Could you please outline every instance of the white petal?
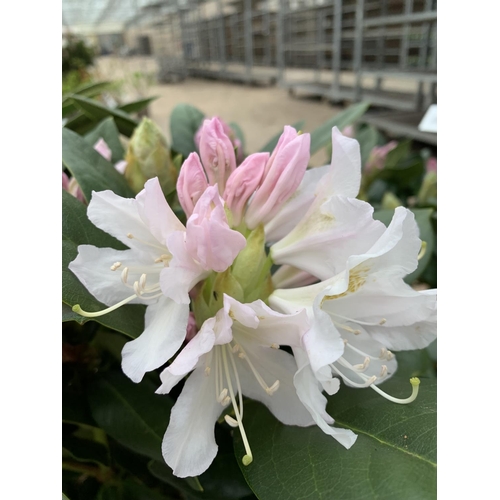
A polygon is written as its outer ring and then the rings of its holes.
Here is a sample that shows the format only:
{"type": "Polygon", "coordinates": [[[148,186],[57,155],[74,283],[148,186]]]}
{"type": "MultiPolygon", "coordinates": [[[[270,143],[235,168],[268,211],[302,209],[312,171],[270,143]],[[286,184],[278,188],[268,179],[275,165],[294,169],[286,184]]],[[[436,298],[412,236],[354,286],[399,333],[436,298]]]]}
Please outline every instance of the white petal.
{"type": "Polygon", "coordinates": [[[258,382],[247,361],[235,356],[236,364],[241,383],[243,394],[266,405],[276,418],[286,425],[308,426],[313,424],[312,418],[297,396],[293,381],[293,377],[297,369],[293,356],[281,350],[263,347],[247,338],[245,334],[237,334],[237,328],[234,328],[235,341],[242,346],[254,367],[262,377],[269,387],[279,380],[279,388],[271,395],[267,394],[258,382]]]}
{"type": "Polygon", "coordinates": [[[138,249],[159,256],[163,252],[159,249],[155,250],[153,246],[160,247],[160,243],[156,240],[140,218],[136,199],[123,198],[108,190],[100,192],[92,192],[92,196],[87,213],[89,219],[99,228],[110,234],[129,247],[138,249]],[[132,239],[128,238],[126,234],[131,234],[135,237],[132,239]]]}
{"type": "Polygon", "coordinates": [[[156,304],[148,306],[145,317],[145,330],[138,338],[125,344],[122,351],[122,368],[125,374],[135,382],[140,382],[145,373],[160,367],[174,355],[180,347],[186,335],[186,330],[189,313],[189,306],[181,305],[165,297],[161,297],[156,304]]]}
{"type": "MultiPolygon", "coordinates": [[[[321,389],[308,364],[306,354],[304,352],[301,357],[300,349],[294,349],[294,355],[299,365],[299,369],[294,377],[294,383],[298,396],[302,403],[307,409],[317,425],[327,434],[332,436],[341,444],[348,449],[353,445],[357,437],[351,430],[333,427],[329,425],[335,422],[326,411],[327,400],[321,393],[321,389]]],[[[338,391],[339,385],[337,382],[336,388],[338,391]]]]}
{"type": "MultiPolygon", "coordinates": [[[[134,294],[134,290],[124,285],[121,278],[122,270],[126,267],[135,267],[139,268],[152,265],[153,261],[151,257],[136,250],[127,250],[121,251],[108,248],[100,248],[90,245],[79,245],[77,258],[69,264],[69,268],[96,299],[109,306],[113,305],[134,294]],[[117,261],[123,264],[114,271],[109,268],[117,261]]],[[[148,276],[148,286],[158,282],[158,276],[153,273],[148,276]]],[[[128,282],[132,283],[140,278],[141,274],[130,272],[128,282]]],[[[151,303],[151,300],[140,299],[136,298],[129,303],[151,303]]]]}
{"type": "Polygon", "coordinates": [[[358,255],[367,252],[380,237],[384,233],[385,227],[381,222],[373,220],[373,207],[367,203],[353,198],[334,196],[320,206],[313,206],[310,212],[304,217],[293,231],[282,240],[271,247],[271,254],[274,262],[278,264],[290,264],[322,279],[326,279],[345,269],[347,259],[352,255],[358,255]]]}
{"type": "Polygon", "coordinates": [[[199,367],[191,374],[185,384],[181,394],[171,412],[169,425],[163,439],[162,450],[163,456],[166,462],[173,470],[174,475],[181,477],[196,476],[202,474],[211,464],[217,453],[218,447],[215,441],[214,430],[215,424],[223,409],[222,405],[217,402],[215,396],[215,382],[216,370],[212,369],[207,376],[203,367],[199,367]]]}
{"type": "Polygon", "coordinates": [[[303,180],[296,191],[286,202],[277,214],[265,226],[266,241],[273,243],[285,237],[295,226],[300,221],[311,205],[315,197],[315,193],[321,180],[327,173],[331,165],[324,165],[326,166],[313,168],[306,170],[303,180]]]}
{"type": "Polygon", "coordinates": [[[183,225],[176,216],[167,202],[160,186],[158,178],[156,177],[146,182],[143,190],[136,197],[139,214],[144,223],[159,242],[166,246],[167,242],[167,238],[173,231],[184,231],[185,229],[183,225]]]}
{"type": "Polygon", "coordinates": [[[394,276],[404,277],[412,272],[417,268],[418,262],[417,257],[421,247],[421,241],[419,238],[419,229],[413,213],[407,209],[402,207],[397,207],[392,220],[389,226],[381,236],[365,254],[350,257],[348,266],[350,270],[361,264],[372,273],[380,271],[386,274],[390,274],[394,276]]]}
{"type": "Polygon", "coordinates": [[[305,286],[317,282],[318,278],[306,272],[289,265],[282,265],[272,276],[273,285],[275,289],[282,288],[292,288],[305,286]]]}

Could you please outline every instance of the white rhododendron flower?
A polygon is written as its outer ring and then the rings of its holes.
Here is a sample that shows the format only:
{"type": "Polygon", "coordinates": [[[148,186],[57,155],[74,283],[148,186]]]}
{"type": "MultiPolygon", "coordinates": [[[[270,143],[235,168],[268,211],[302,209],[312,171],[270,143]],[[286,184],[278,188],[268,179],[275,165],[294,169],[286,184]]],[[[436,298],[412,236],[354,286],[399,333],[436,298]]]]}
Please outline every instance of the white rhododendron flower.
{"type": "Polygon", "coordinates": [[[243,395],[264,403],[283,424],[303,426],[316,424],[348,449],[357,439],[353,431],[334,427],[334,420],[326,411],[327,398],[321,393],[336,394],[342,381],[353,387],[371,387],[395,402],[406,403],[416,398],[416,389],[408,400],[397,400],[385,394],[377,385],[396,371],[396,360],[391,351],[426,347],[435,337],[436,310],[435,291],[415,292],[402,279],[416,268],[421,245],[413,214],[399,207],[389,228],[373,218],[373,207],[357,198],[361,176],[359,143],[332,129],[332,164],[308,171],[310,136],[286,126],[272,154],[258,153],[248,156],[238,168],[233,147],[218,119],[205,120],[199,138],[200,155],[191,153],[180,168],[176,192],[187,217],[186,227],[178,220],[164,198],[157,179],[150,180],[135,199],[124,199],[110,192],[94,193],[88,210],[89,220],[130,247],[121,251],[82,245],[70,268],[95,297],[111,307],[96,313],[73,309],[90,318],[130,303],[146,303],[146,331],[123,348],[123,371],[138,383],[146,372],[170,363],[163,369],[158,393],[169,393],[176,384],[187,378],[173,409],[161,450],[166,462],[179,477],[199,475],[209,467],[217,452],[213,426],[223,412],[225,422],[240,431],[246,452],[241,461],[247,466],[254,458],[245,432],[243,395]],[[185,340],[189,343],[174,358],[185,340]],[[287,345],[293,356],[280,347],[287,345]]]}

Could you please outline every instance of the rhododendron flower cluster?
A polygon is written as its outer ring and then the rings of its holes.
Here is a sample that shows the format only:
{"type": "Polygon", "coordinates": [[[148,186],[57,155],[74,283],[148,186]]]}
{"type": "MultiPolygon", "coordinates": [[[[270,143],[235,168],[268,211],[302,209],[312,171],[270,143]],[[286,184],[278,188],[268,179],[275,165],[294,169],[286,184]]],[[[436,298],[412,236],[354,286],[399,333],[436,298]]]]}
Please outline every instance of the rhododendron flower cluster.
{"type": "Polygon", "coordinates": [[[91,318],[130,303],[146,303],[145,329],[141,336],[125,345],[122,354],[122,370],[136,383],[148,372],[164,366],[157,394],[169,393],[180,380],[187,379],[172,411],[162,448],[164,459],[178,477],[199,475],[208,468],[218,452],[213,427],[222,414],[226,423],[240,431],[245,449],[243,464],[248,465],[254,459],[244,424],[244,396],[260,401],[284,424],[306,426],[316,424],[348,449],[357,438],[351,430],[334,427],[334,419],[327,413],[324,392],[334,395],[342,383],[359,388],[371,388],[393,402],[404,404],[416,399],[419,379],[411,379],[412,393],[407,399],[396,399],[377,386],[392,375],[398,367],[394,351],[423,348],[436,338],[436,290],[417,292],[402,280],[417,267],[422,245],[412,212],[398,207],[388,228],[373,218],[373,207],[357,198],[361,177],[359,143],[332,129],[332,164],[308,170],[310,137],[286,126],[273,152],[250,154],[238,167],[233,143],[218,118],[205,120],[199,134],[199,153],[189,154],[182,166],[177,183],[177,195],[188,221],[183,225],[166,202],[157,179],[150,179],[135,199],[124,199],[109,191],[94,193],[87,212],[91,222],[129,246],[121,251],[81,244],[70,268],[96,298],[110,307],[100,312],[86,312],[76,305],[73,310],[91,318]]]}

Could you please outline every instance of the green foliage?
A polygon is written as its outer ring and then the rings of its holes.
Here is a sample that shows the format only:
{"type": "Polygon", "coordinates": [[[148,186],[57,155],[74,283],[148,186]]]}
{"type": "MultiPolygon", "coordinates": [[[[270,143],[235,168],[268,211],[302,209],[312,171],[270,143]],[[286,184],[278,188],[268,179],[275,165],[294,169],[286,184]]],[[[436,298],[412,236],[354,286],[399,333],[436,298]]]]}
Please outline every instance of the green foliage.
{"type": "Polygon", "coordinates": [[[86,44],[84,40],[79,39],[73,36],[71,36],[66,39],[66,43],[62,50],[62,73],[64,75],[71,71],[84,69],[92,65],[94,60],[95,54],[93,49],[86,44]]]}
{"type": "Polygon", "coordinates": [[[196,108],[187,104],[179,104],[174,109],[170,117],[170,126],[172,141],[172,149],[177,152],[182,154],[186,158],[192,152],[196,151],[196,146],[194,138],[197,131],[203,122],[204,114],[196,108]]]}

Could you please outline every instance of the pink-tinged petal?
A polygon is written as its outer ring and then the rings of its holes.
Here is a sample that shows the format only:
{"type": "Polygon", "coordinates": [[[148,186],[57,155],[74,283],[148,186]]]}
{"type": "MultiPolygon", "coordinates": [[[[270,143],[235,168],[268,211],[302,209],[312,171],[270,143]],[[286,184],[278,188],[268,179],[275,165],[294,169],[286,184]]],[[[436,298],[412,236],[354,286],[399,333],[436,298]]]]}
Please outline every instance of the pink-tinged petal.
{"type": "Polygon", "coordinates": [[[67,174],[63,171],[62,174],[62,189],[69,192],[69,178],[67,174]]]}
{"type": "MultiPolygon", "coordinates": [[[[186,382],[181,393],[172,410],[168,427],[163,440],[162,449],[163,456],[168,466],[172,468],[175,476],[180,477],[196,476],[202,474],[211,464],[217,453],[218,447],[215,441],[214,428],[217,420],[223,410],[223,406],[217,402],[215,395],[216,389],[216,369],[211,369],[207,376],[204,363],[190,375],[186,382]]],[[[213,353],[209,353],[207,366],[211,361],[213,353]]]]}
{"type": "Polygon", "coordinates": [[[186,234],[186,249],[191,258],[200,263],[201,267],[206,270],[213,270],[217,272],[223,272],[230,266],[238,254],[246,245],[246,239],[239,233],[229,228],[221,199],[215,186],[209,186],[198,201],[191,216],[187,221],[186,234]]]}
{"type": "Polygon", "coordinates": [[[176,231],[183,231],[184,227],[172,210],[166,200],[160,186],[159,180],[156,176],[146,182],[142,191],[136,196],[138,212],[142,220],[151,233],[162,245],[166,245],[166,241],[169,235],[176,231]]]}
{"type": "Polygon", "coordinates": [[[177,192],[180,203],[188,218],[192,213],[195,205],[208,186],[206,175],[197,153],[191,153],[182,165],[177,182],[177,192]]]}
{"type": "Polygon", "coordinates": [[[131,248],[135,248],[153,254],[158,258],[158,251],[154,251],[153,246],[160,244],[153,236],[142,220],[139,214],[136,199],[130,198],[123,198],[108,190],[100,192],[93,192],[92,197],[87,212],[88,217],[94,225],[107,232],[126,245],[131,248]],[[131,234],[136,238],[131,239],[126,235],[131,234]]]}
{"type": "Polygon", "coordinates": [[[217,184],[220,195],[224,192],[227,180],[231,174],[236,168],[236,159],[233,145],[230,139],[224,131],[223,125],[217,117],[210,120],[205,120],[202,126],[199,149],[201,159],[211,185],[217,184]]]}
{"type": "Polygon", "coordinates": [[[198,330],[196,324],[196,320],[193,312],[190,312],[189,315],[186,334],[186,341],[191,341],[198,332],[198,330]]]}
{"type": "Polygon", "coordinates": [[[371,247],[384,232],[385,226],[379,221],[373,220],[373,207],[369,204],[360,200],[338,196],[333,196],[319,207],[311,206],[310,210],[293,230],[283,239],[271,247],[271,254],[274,262],[278,264],[287,264],[303,270],[321,279],[326,279],[336,274],[345,268],[347,260],[351,255],[358,255],[368,251],[371,247]]]}
{"type": "Polygon", "coordinates": [[[245,221],[250,229],[254,229],[259,223],[267,223],[276,215],[286,201],[294,194],[302,180],[309,161],[310,135],[306,134],[298,135],[292,127],[285,127],[285,131],[268,162],[263,180],[258,190],[250,201],[245,217],[245,221]]]}
{"type": "MultiPolygon", "coordinates": [[[[122,283],[121,274],[125,267],[140,269],[145,266],[150,266],[153,262],[149,254],[143,254],[135,250],[127,250],[121,251],[108,248],[98,248],[92,245],[79,245],[78,250],[78,255],[68,266],[90,293],[99,301],[109,306],[113,305],[134,294],[133,290],[122,283]],[[119,269],[112,271],[111,266],[118,261],[122,263],[119,269]]],[[[132,283],[141,277],[136,273],[130,270],[128,279],[132,283]]],[[[151,303],[151,301],[136,298],[131,303],[151,303]]]]}
{"type": "Polygon", "coordinates": [[[112,155],[112,151],[102,137],[94,144],[93,148],[102,156],[108,161],[111,161],[112,155]]]}
{"type": "Polygon", "coordinates": [[[127,161],[125,160],[121,160],[114,165],[115,170],[116,170],[121,174],[123,175],[127,166],[127,161]]]}
{"type": "Polygon", "coordinates": [[[302,181],[295,193],[286,201],[278,212],[265,226],[266,241],[270,243],[274,243],[280,240],[290,233],[308,211],[310,207],[315,199],[318,188],[330,169],[330,165],[326,165],[321,167],[317,167],[306,170],[302,181]]]}
{"type": "Polygon", "coordinates": [[[392,141],[383,146],[375,146],[370,153],[370,155],[365,165],[365,171],[367,172],[374,169],[379,170],[384,169],[385,163],[388,153],[397,147],[398,143],[397,141],[392,141]]]}
{"type": "Polygon", "coordinates": [[[185,305],[180,305],[165,297],[161,297],[156,304],[148,306],[145,317],[145,330],[138,338],[124,345],[122,352],[122,369],[129,378],[135,382],[140,382],[145,374],[163,365],[176,353],[184,341],[189,312],[189,307],[185,305]]]}
{"type": "Polygon", "coordinates": [[[329,174],[320,185],[317,194],[318,198],[323,201],[334,195],[338,195],[346,197],[354,198],[358,195],[361,181],[361,162],[360,147],[357,140],[346,137],[339,131],[337,127],[332,128],[332,150],[331,169],[329,174]]]}
{"type": "MultiPolygon", "coordinates": [[[[307,356],[299,349],[294,349],[294,355],[299,368],[294,377],[294,384],[299,398],[321,430],[335,439],[346,448],[349,449],[355,442],[358,436],[350,430],[334,427],[328,424],[333,424],[334,420],[326,413],[326,398],[321,394],[321,390],[317,381],[307,362],[307,356]]],[[[338,391],[339,385],[338,380],[336,388],[338,391]]]]}
{"type": "Polygon", "coordinates": [[[182,231],[178,231],[171,234],[167,241],[168,248],[173,257],[170,262],[169,267],[165,267],[160,274],[160,284],[163,294],[178,303],[189,304],[190,300],[189,293],[194,286],[208,275],[210,271],[203,269],[189,254],[186,249],[186,232],[182,231]]]}
{"type": "Polygon", "coordinates": [[[235,358],[243,394],[266,405],[276,418],[281,422],[287,425],[308,426],[313,425],[313,419],[298,397],[292,380],[297,369],[293,356],[282,350],[264,347],[253,341],[249,341],[247,335],[239,335],[235,334],[235,341],[245,350],[245,355],[270,388],[279,379],[279,388],[270,395],[262,387],[257,380],[246,359],[235,358]]]}
{"type": "Polygon", "coordinates": [[[256,153],[247,157],[243,162],[230,176],[227,183],[223,198],[226,200],[227,206],[231,209],[233,217],[233,225],[238,226],[241,221],[246,204],[260,183],[269,157],[269,153],[256,153]]]}

